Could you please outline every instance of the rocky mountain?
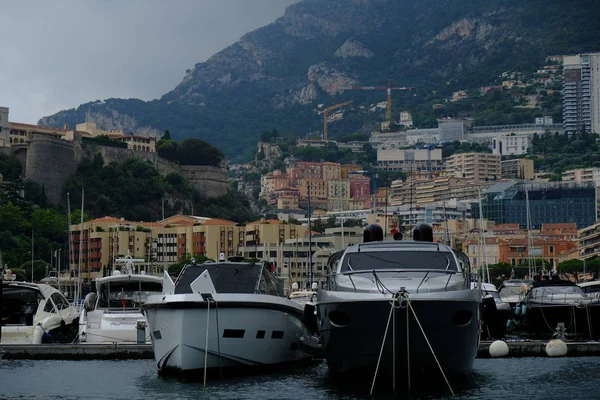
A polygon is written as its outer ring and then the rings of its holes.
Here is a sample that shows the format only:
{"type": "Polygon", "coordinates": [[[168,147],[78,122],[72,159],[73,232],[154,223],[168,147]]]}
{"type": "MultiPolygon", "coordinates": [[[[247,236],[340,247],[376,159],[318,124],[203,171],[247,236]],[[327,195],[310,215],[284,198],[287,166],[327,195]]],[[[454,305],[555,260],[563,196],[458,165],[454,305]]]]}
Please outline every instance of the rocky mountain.
{"type": "Polygon", "coordinates": [[[271,24],[244,35],[239,41],[188,70],[180,84],[159,99],[147,102],[135,99],[109,99],[91,102],[41,119],[40,124],[59,126],[66,122],[71,125],[86,120],[96,122],[104,128],[119,127],[128,131],[151,133],[169,129],[174,139],[194,137],[206,140],[222,149],[229,158],[242,159],[254,150],[261,130],[275,128],[303,135],[320,131],[323,118],[316,113],[318,104],[330,105],[351,99],[355,100],[342,122],[331,124],[329,137],[356,132],[373,118],[360,113],[361,107],[385,100],[385,93],[376,91],[344,91],[343,87],[354,85],[385,86],[389,78],[395,86],[415,86],[413,93],[397,92],[394,97],[394,110],[411,109],[457,89],[467,89],[493,84],[504,71],[533,72],[550,55],[600,50],[600,4],[595,0],[329,0],[304,0],[288,8],[283,16],[271,24]]]}

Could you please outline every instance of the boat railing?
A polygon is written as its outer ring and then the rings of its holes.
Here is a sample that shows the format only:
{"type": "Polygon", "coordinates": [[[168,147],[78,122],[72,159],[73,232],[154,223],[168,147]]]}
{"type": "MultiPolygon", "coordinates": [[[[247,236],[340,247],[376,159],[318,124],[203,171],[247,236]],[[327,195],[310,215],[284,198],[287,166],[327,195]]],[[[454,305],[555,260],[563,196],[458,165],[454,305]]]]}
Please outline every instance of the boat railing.
{"type": "MultiPolygon", "coordinates": [[[[377,274],[380,273],[425,273],[417,287],[416,292],[418,294],[421,287],[429,278],[429,273],[435,273],[445,275],[449,275],[444,286],[444,291],[448,291],[448,286],[452,277],[463,272],[443,269],[371,269],[369,270],[360,270],[346,271],[339,273],[335,273],[331,274],[332,278],[338,275],[348,276],[356,292],[357,289],[352,278],[353,275],[368,274],[372,274],[375,282],[378,286],[380,285],[391,293],[391,291],[386,288],[377,274]]],[[[465,287],[470,287],[470,277],[465,278],[465,287]]]]}

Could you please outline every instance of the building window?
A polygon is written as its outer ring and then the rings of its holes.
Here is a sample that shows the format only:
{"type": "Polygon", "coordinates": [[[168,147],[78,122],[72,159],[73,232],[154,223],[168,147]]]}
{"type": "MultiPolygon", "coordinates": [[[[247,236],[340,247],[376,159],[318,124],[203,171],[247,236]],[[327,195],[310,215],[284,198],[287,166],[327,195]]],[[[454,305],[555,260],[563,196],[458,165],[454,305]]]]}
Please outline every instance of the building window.
{"type": "Polygon", "coordinates": [[[550,246],[549,248],[549,252],[552,253],[554,253],[554,246],[550,246]]]}

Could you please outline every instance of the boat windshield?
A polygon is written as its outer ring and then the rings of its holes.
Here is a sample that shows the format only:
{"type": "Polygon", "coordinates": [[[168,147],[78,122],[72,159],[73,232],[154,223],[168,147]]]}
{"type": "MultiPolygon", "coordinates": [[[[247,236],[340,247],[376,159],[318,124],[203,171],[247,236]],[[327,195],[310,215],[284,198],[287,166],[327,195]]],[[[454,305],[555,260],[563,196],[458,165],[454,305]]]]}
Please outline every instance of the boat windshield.
{"type": "Polygon", "coordinates": [[[531,289],[530,294],[529,292],[529,297],[537,297],[557,295],[561,295],[578,294],[583,295],[584,293],[580,287],[576,286],[547,286],[543,287],[538,287],[531,289]]]}
{"type": "Polygon", "coordinates": [[[459,271],[452,253],[442,252],[408,251],[380,251],[378,252],[363,252],[349,253],[344,256],[341,269],[341,272],[355,271],[395,269],[434,270],[438,270],[459,271]]]}
{"type": "Polygon", "coordinates": [[[499,293],[500,297],[506,297],[510,296],[519,295],[524,291],[522,287],[518,285],[516,286],[504,286],[500,288],[499,293]]]}
{"type": "Polygon", "coordinates": [[[600,285],[596,284],[597,285],[592,285],[586,286],[582,288],[584,292],[589,293],[595,293],[600,292],[600,285]]]}
{"type": "Polygon", "coordinates": [[[148,296],[162,293],[162,284],[158,282],[128,281],[114,281],[101,284],[98,307],[103,308],[111,308],[126,309],[131,308],[135,309],[140,307],[141,304],[144,304],[148,296]]]}
{"type": "Polygon", "coordinates": [[[3,285],[3,296],[1,304],[2,312],[1,325],[33,325],[33,321],[34,317],[37,312],[38,306],[43,297],[39,291],[31,288],[3,285]]]}

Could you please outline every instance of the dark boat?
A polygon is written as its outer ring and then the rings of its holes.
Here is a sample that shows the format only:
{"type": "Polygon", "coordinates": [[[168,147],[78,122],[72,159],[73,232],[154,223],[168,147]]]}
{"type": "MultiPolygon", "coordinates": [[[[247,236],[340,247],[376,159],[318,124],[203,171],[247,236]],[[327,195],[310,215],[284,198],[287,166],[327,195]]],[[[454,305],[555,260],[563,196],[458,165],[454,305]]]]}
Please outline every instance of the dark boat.
{"type": "Polygon", "coordinates": [[[481,288],[471,288],[470,266],[466,256],[441,243],[432,242],[431,227],[421,226],[414,230],[414,240],[384,241],[380,226],[370,225],[365,231],[365,243],[350,246],[330,260],[331,272],[326,289],[319,289],[314,306],[316,310],[316,329],[322,341],[323,351],[331,376],[338,377],[386,381],[394,378],[401,385],[410,384],[411,380],[422,378],[431,384],[433,378],[441,378],[444,373],[463,373],[471,370],[478,349],[482,295],[481,288]]]}
{"type": "Polygon", "coordinates": [[[569,338],[576,339],[592,339],[598,336],[600,332],[594,332],[592,318],[600,309],[600,299],[589,296],[578,286],[573,282],[565,280],[545,280],[532,282],[529,286],[526,294],[516,307],[515,312],[520,320],[524,334],[535,338],[546,339],[550,338],[554,335],[559,336],[564,335],[569,338]]]}

